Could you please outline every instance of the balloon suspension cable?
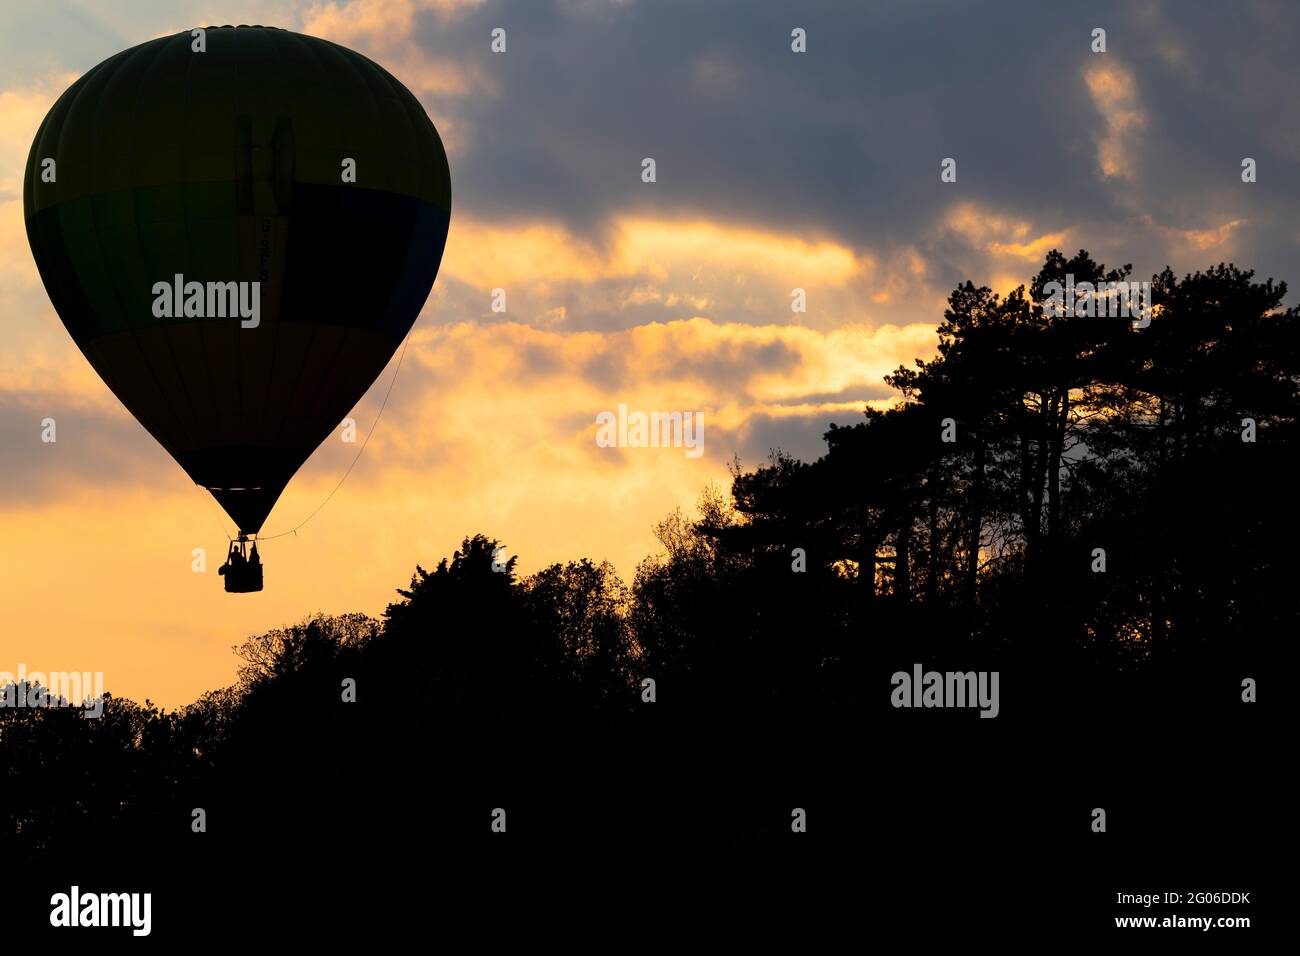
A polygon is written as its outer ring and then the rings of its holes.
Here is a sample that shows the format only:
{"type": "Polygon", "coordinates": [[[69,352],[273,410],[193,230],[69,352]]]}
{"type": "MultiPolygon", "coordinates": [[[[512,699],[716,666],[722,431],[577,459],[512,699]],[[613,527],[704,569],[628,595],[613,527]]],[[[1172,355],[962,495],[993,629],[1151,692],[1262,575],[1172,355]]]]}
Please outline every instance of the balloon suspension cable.
{"type": "Polygon", "coordinates": [[[222,514],[216,503],[203,487],[197,484],[195,486],[199,491],[201,495],[211,506],[215,510],[219,526],[222,532],[227,538],[229,543],[235,541],[226,529],[222,514]]]}
{"type": "Polygon", "coordinates": [[[252,535],[254,541],[270,540],[294,534],[326,506],[346,480],[359,460],[370,440],[386,408],[402,365],[411,336],[409,333],[404,341],[395,370],[389,384],[382,403],[370,429],[353,459],[335,486],[321,503],[305,518],[293,528],[273,535],[252,535]]]}

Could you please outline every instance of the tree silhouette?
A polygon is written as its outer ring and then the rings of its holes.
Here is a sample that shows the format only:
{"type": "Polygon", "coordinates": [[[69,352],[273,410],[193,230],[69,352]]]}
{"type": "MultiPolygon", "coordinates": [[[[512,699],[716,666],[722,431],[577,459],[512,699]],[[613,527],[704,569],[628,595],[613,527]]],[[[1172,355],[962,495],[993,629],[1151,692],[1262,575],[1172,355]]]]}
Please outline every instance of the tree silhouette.
{"type": "MultiPolygon", "coordinates": [[[[174,852],[200,806],[223,836],[204,852],[232,854],[231,835],[261,832],[274,817],[278,845],[304,847],[333,832],[365,846],[390,840],[390,822],[414,812],[455,817],[515,780],[542,789],[556,784],[643,794],[639,810],[608,797],[623,827],[688,826],[669,782],[649,787],[629,752],[718,787],[740,786],[779,752],[803,752],[809,725],[832,747],[857,746],[866,715],[882,706],[877,677],[924,659],[1021,673],[1020,719],[1033,722],[1071,695],[1086,695],[1128,722],[1172,708],[1224,717],[1205,701],[1233,699],[1219,685],[1251,672],[1297,624],[1294,465],[1300,446],[1300,310],[1283,308],[1286,286],[1225,264],[1178,279],[1168,268],[1152,278],[1152,322],[1138,329],[1128,317],[1053,314],[1048,283],[1128,281],[1132,268],[1108,269],[1082,250],[1070,259],[1053,249],[1030,284],[1002,296],[966,281],[948,297],[936,356],[887,376],[899,400],[848,425],[830,424],[823,456],[805,463],[778,451],[752,471],[734,463],[730,489],[707,488],[694,518],[675,511],[654,529],[660,547],[625,586],[610,565],[583,558],[520,577],[496,540],[477,533],[428,572],[420,565],[378,621],[363,615],[319,616],[247,639],[238,683],[172,712],[105,694],[103,717],[85,720],[74,708],[0,707],[0,835],[8,860],[96,847],[115,853],[174,852]]],[[[0,688],[9,702],[28,688],[0,688]]],[[[554,797],[560,814],[574,795],[554,797]]]]}

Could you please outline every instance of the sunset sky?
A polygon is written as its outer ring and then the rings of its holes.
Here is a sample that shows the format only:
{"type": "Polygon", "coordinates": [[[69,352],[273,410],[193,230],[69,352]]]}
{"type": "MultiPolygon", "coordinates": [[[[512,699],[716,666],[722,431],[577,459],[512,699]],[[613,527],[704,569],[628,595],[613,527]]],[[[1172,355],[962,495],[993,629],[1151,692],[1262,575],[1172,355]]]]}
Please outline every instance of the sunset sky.
{"type": "MultiPolygon", "coordinates": [[[[0,6],[0,596],[0,671],[103,671],[108,691],[174,708],[235,679],[235,643],[319,611],[379,613],[420,562],[428,568],[476,531],[501,539],[523,572],[581,557],[611,560],[626,581],[656,545],[651,526],[677,506],[690,510],[707,484],[728,482],[727,463],[760,464],[772,448],[816,458],[827,424],[855,422],[865,402],[889,403],[881,375],[932,352],[946,294],[967,278],[1005,292],[1032,277],[1048,249],[1087,250],[1110,266],[1132,262],[1136,280],[1231,261],[1283,280],[1300,280],[1300,89],[1293,66],[1300,9],[1290,3],[1065,5],[1030,3],[841,3],[398,0],[309,3],[90,2],[11,0],[0,6]],[[421,100],[448,147],[454,202],[446,255],[378,428],[343,489],[298,533],[265,544],[266,591],[227,596],[216,573],[232,523],[122,408],[79,353],[49,304],[29,251],[23,220],[22,171],[35,130],[56,98],[79,75],[119,50],[197,25],[270,24],[344,43],[384,65],[421,100]],[[704,412],[704,453],[596,446],[596,414],[619,408],[704,412]],[[58,443],[41,443],[40,421],[57,419],[58,443]],[[207,548],[209,572],[191,573],[194,547],[207,548]],[[1107,53],[1090,52],[1092,28],[1107,29],[1107,53]],[[1241,183],[1242,158],[1257,160],[1258,183],[1241,183]],[[944,157],[957,159],[957,183],[939,182],[944,157]],[[807,290],[807,314],[790,312],[793,288],[807,290]],[[507,30],[507,53],[489,51],[494,27],[507,30]],[[807,53],[790,52],[793,28],[807,30],[807,53]],[[641,182],[642,158],[656,159],[657,183],[641,182]],[[507,313],[491,311],[491,289],[507,290],[507,313]]],[[[327,440],[289,486],[263,530],[270,535],[296,526],[331,492],[357,447],[327,440]]],[[[393,375],[392,363],[353,414],[364,437],[393,375]]]]}

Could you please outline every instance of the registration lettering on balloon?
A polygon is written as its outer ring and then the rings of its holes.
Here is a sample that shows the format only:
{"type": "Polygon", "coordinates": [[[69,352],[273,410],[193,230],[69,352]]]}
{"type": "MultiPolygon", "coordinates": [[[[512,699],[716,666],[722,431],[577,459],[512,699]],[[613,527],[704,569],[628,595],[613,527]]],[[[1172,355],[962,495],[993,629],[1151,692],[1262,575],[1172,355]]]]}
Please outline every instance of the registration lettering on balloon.
{"type": "Polygon", "coordinates": [[[288,217],[274,217],[240,216],[241,248],[247,250],[240,262],[240,276],[260,283],[262,315],[269,320],[279,317],[281,284],[277,281],[284,273],[284,251],[286,247],[290,223],[288,217]]]}

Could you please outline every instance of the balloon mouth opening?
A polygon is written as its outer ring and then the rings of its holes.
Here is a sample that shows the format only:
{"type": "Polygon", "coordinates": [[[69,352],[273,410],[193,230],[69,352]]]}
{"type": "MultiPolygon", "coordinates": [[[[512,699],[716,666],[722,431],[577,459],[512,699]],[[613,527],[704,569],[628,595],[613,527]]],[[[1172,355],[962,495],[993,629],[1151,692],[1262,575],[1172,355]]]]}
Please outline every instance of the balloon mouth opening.
{"type": "Polygon", "coordinates": [[[216,500],[238,529],[241,536],[255,537],[260,530],[278,494],[274,486],[262,485],[253,486],[228,486],[202,485],[216,500]]]}

